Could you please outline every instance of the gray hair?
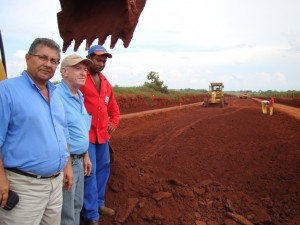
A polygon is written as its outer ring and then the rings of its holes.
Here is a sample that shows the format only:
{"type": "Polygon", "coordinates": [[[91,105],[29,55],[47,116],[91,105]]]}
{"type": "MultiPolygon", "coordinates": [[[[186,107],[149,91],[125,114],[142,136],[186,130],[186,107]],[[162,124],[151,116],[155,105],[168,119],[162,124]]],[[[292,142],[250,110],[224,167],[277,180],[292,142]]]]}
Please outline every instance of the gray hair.
{"type": "Polygon", "coordinates": [[[60,60],[61,56],[61,54],[60,56],[61,51],[60,47],[54,40],[46,38],[36,38],[31,45],[28,51],[28,54],[35,54],[39,47],[40,46],[46,46],[57,51],[58,56],[58,60],[60,60]]]}

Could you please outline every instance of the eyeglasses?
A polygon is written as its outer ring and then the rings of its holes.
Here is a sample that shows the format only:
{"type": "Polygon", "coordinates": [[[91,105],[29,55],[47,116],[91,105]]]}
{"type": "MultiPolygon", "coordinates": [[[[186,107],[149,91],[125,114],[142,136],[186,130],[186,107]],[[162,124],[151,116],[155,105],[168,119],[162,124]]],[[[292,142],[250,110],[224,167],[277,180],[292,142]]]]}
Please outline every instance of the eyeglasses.
{"type": "Polygon", "coordinates": [[[58,65],[60,63],[59,60],[53,58],[49,58],[47,55],[43,55],[31,54],[29,52],[29,55],[38,57],[39,60],[45,63],[47,63],[49,60],[51,64],[54,65],[58,65]]]}

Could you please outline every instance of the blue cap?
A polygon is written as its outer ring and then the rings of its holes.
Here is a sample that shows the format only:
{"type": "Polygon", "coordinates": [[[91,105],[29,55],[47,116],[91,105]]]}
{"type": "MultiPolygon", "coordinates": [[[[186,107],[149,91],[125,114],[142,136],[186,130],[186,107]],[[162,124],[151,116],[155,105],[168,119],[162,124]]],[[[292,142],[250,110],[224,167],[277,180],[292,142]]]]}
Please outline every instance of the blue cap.
{"type": "Polygon", "coordinates": [[[97,55],[104,55],[104,54],[108,56],[110,58],[112,58],[112,55],[106,51],[106,50],[103,46],[99,45],[95,45],[91,47],[88,51],[88,55],[89,55],[93,53],[97,55]]]}

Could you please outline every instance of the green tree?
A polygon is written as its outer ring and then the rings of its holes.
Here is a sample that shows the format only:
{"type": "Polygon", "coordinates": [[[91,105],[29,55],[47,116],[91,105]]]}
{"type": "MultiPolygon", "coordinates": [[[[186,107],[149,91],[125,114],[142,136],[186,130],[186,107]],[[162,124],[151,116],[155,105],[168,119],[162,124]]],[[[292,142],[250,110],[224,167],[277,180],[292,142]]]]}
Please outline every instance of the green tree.
{"type": "Polygon", "coordinates": [[[147,75],[147,79],[151,82],[146,82],[145,81],[144,86],[147,87],[154,89],[156,91],[167,94],[169,91],[167,86],[163,84],[164,82],[159,79],[159,73],[157,72],[152,71],[147,75]]]}

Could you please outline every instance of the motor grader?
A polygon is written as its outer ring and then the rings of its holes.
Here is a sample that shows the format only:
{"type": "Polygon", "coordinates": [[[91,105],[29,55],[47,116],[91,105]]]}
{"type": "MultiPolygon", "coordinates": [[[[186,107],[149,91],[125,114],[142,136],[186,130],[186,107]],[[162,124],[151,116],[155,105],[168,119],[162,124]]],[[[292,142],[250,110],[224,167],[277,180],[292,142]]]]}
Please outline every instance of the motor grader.
{"type": "Polygon", "coordinates": [[[224,84],[219,82],[215,82],[217,83],[210,83],[209,88],[208,94],[207,97],[204,98],[203,106],[206,107],[210,106],[211,105],[220,105],[220,107],[224,107],[227,103],[227,100],[225,99],[223,90],[224,88],[224,84]]]}

